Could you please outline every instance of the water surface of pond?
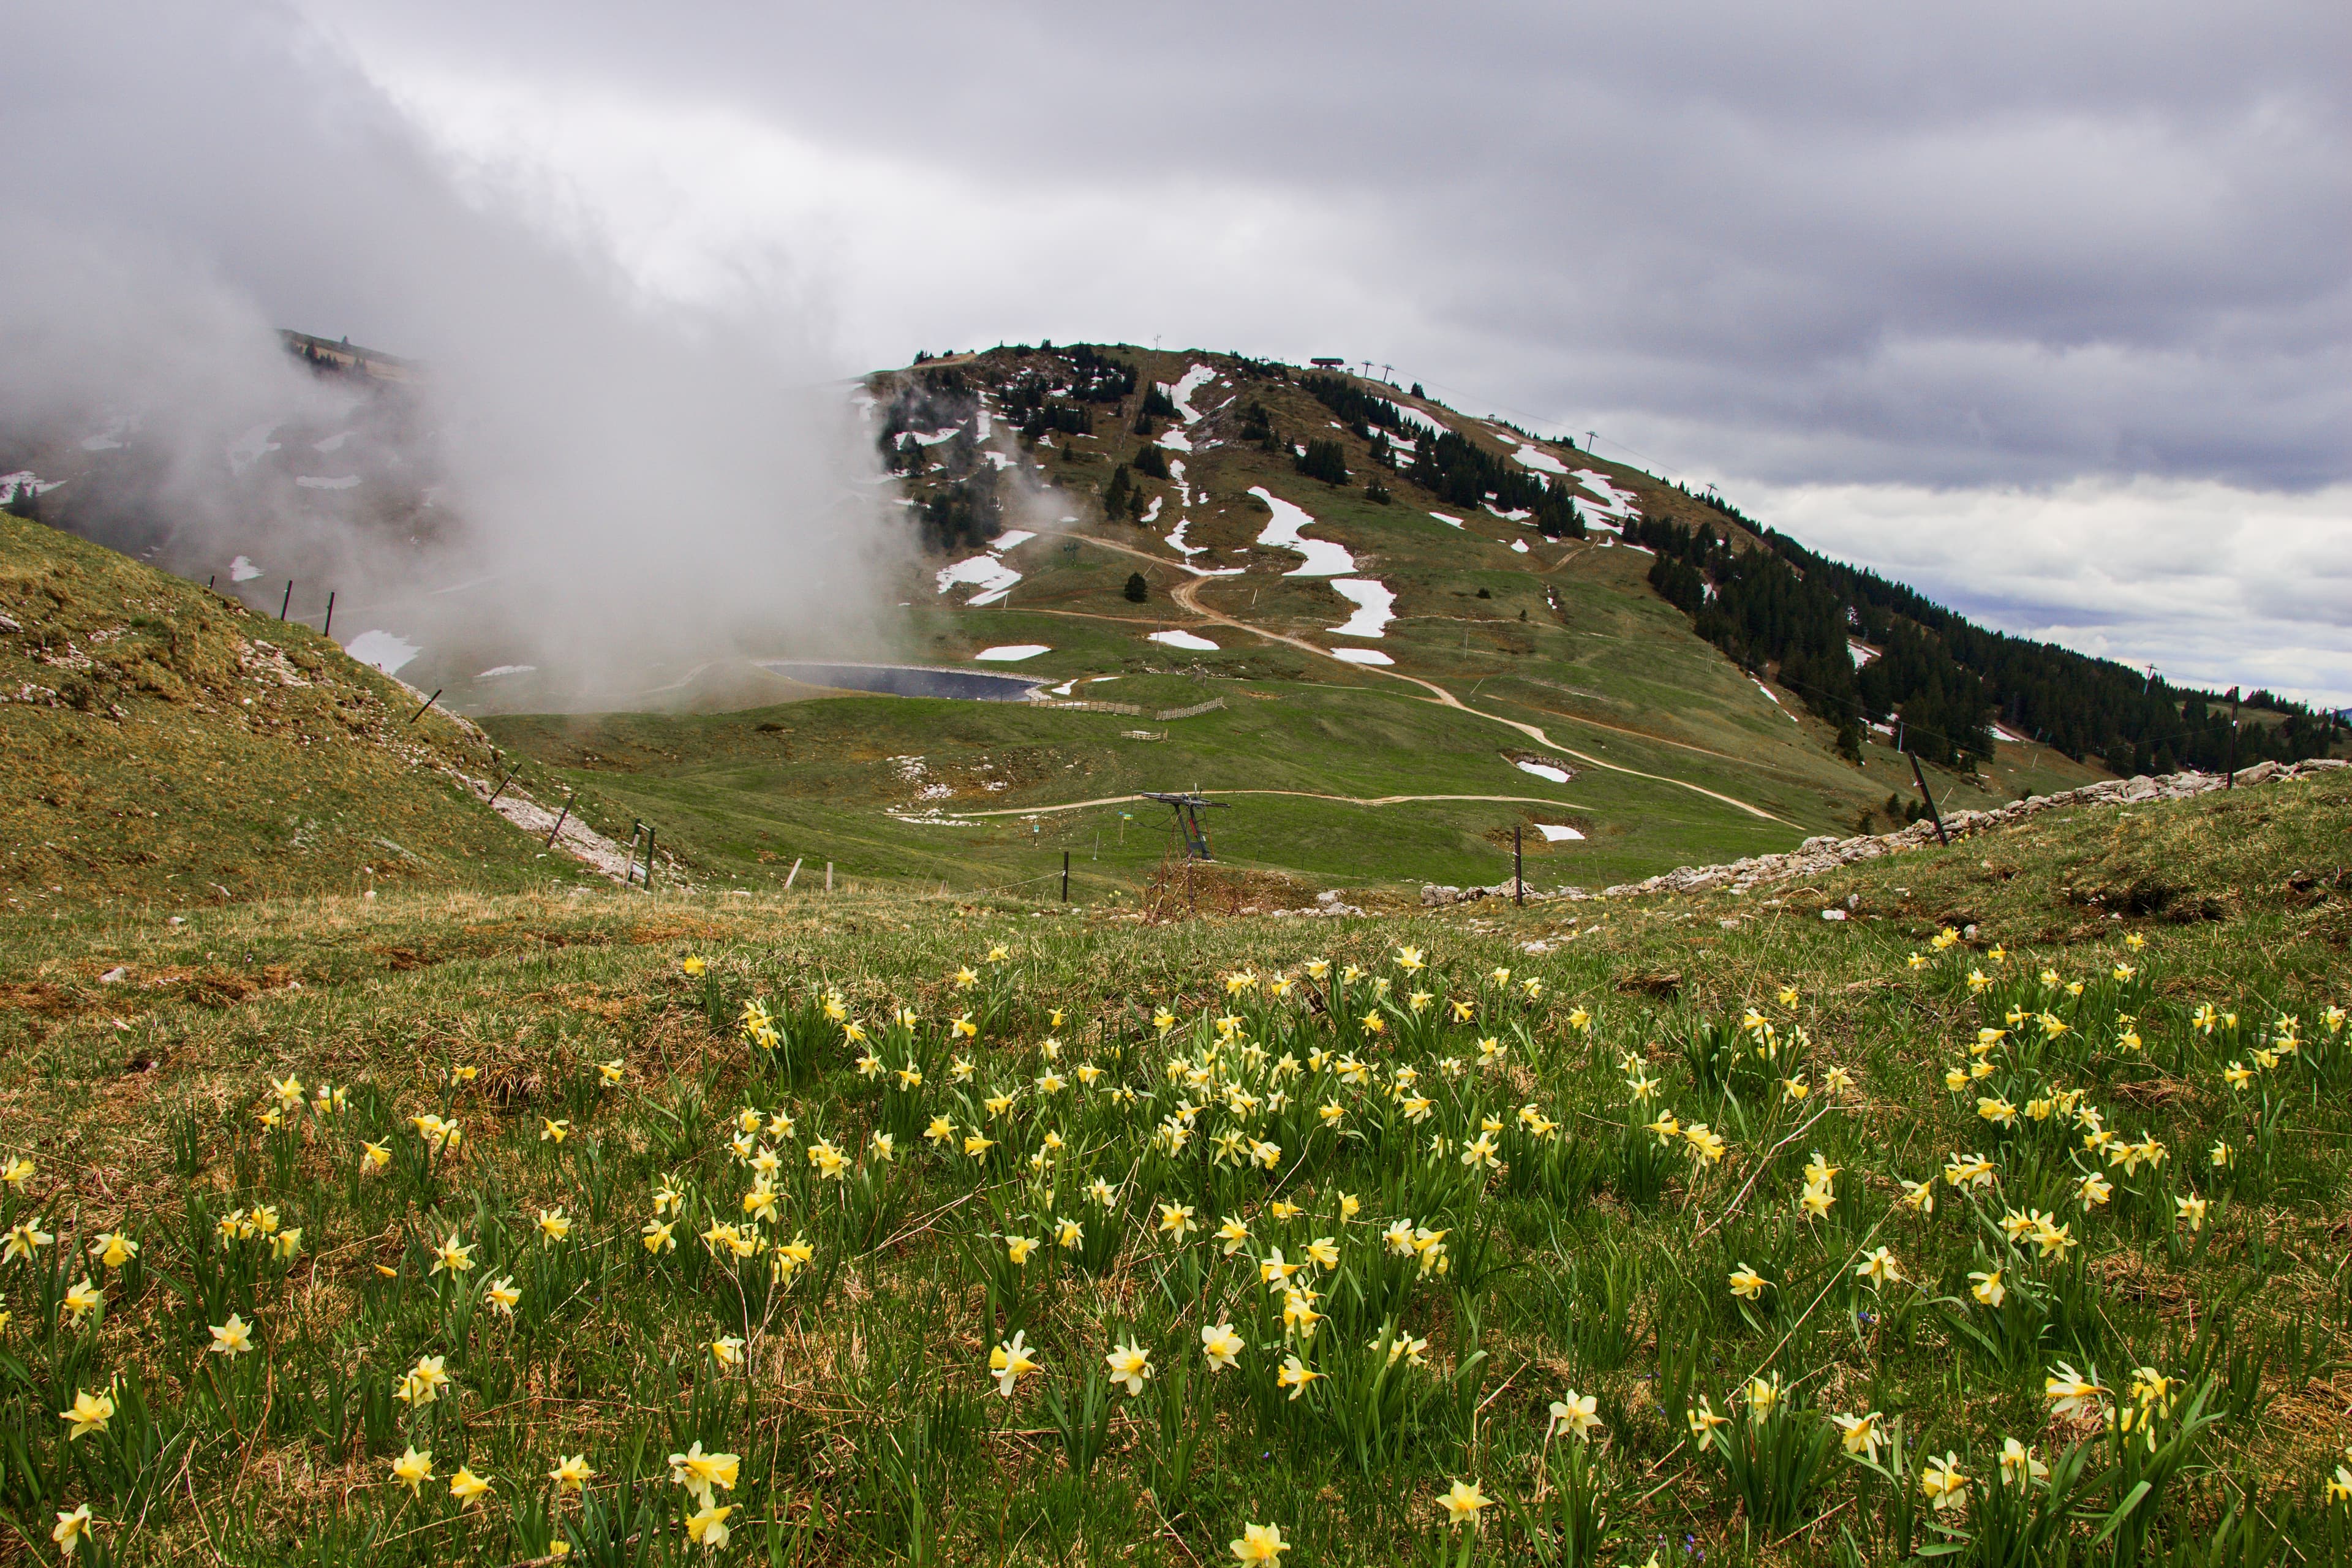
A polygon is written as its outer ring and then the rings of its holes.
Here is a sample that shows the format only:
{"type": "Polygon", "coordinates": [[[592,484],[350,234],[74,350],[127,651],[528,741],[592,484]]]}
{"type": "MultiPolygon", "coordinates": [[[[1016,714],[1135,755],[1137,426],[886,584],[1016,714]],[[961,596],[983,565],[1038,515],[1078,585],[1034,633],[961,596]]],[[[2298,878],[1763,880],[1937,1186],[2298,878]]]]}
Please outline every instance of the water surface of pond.
{"type": "Polygon", "coordinates": [[[764,660],[760,667],[811,685],[892,695],[1002,701],[1024,700],[1031,689],[1045,683],[1038,679],[959,669],[893,665],[764,660]]]}

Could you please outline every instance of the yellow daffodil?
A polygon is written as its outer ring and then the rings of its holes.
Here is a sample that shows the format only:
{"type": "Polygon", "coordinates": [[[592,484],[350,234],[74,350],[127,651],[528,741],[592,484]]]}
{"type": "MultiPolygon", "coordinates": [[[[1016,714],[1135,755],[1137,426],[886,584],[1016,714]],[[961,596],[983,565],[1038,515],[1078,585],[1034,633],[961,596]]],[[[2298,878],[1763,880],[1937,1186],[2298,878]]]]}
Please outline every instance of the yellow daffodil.
{"type": "Polygon", "coordinates": [[[1889,1441],[1881,1427],[1881,1414],[1875,1410],[1858,1416],[1843,1413],[1831,1417],[1841,1432],[1841,1444],[1844,1454],[1873,1464],[1876,1462],[1879,1448],[1889,1441]]]}
{"type": "Polygon", "coordinates": [[[1243,1536],[1229,1543],[1231,1553],[1243,1563],[1278,1563],[1282,1553],[1291,1548],[1285,1540],[1278,1526],[1271,1524],[1245,1524],[1243,1536]]]}
{"type": "Polygon", "coordinates": [[[1477,1514],[1492,1502],[1475,1483],[1457,1479],[1437,1501],[1446,1513],[1448,1525],[1458,1526],[1469,1524],[1475,1527],[1477,1514]]]}
{"type": "Polygon", "coordinates": [[[488,1282],[484,1293],[485,1300],[500,1313],[510,1316],[521,1299],[521,1290],[514,1285],[510,1277],[503,1277],[488,1282]]]}
{"type": "Polygon", "coordinates": [[[1996,1268],[1990,1270],[1969,1272],[1969,1278],[1972,1282],[1971,1294],[1980,1304],[1997,1309],[2002,1305],[2007,1292],[2001,1279],[2001,1270],[1996,1268]]]}
{"type": "Polygon", "coordinates": [[[1294,1402],[1299,1398],[1308,1384],[1325,1374],[1306,1366],[1295,1353],[1287,1356],[1276,1374],[1276,1386],[1290,1389],[1289,1399],[1294,1402]]]}
{"type": "Polygon", "coordinates": [[[1938,1513],[1965,1503],[1969,1480],[1959,1469],[1956,1452],[1948,1452],[1939,1460],[1931,1460],[1921,1473],[1921,1491],[1938,1513]]]}
{"type": "Polygon", "coordinates": [[[685,1521],[688,1542],[702,1545],[707,1552],[715,1552],[730,1544],[730,1532],[726,1521],[739,1505],[718,1505],[706,1498],[702,1507],[685,1521]]]}
{"type": "Polygon", "coordinates": [[[1760,1300],[1765,1291],[1770,1288],[1770,1281],[1744,1262],[1728,1275],[1729,1289],[1736,1298],[1752,1300],[1760,1300]]]}
{"type": "Polygon", "coordinates": [[[547,1479],[555,1483],[559,1492],[582,1490],[597,1473],[588,1466],[583,1454],[560,1458],[557,1467],[547,1473],[547,1479]]]}
{"type": "Polygon", "coordinates": [[[115,1412],[115,1403],[110,1390],[96,1394],[84,1389],[79,1391],[70,1407],[59,1413],[60,1419],[69,1425],[68,1441],[77,1440],[91,1432],[103,1432],[115,1412]]]}
{"type": "Polygon", "coordinates": [[[1113,1384],[1124,1384],[1130,1396],[1140,1395],[1144,1383],[1153,1375],[1149,1352],[1131,1341],[1115,1348],[1104,1358],[1113,1384]]]}
{"type": "Polygon", "coordinates": [[[210,1326],[209,1331],[213,1342],[207,1349],[212,1352],[232,1357],[255,1350],[250,1325],[233,1312],[224,1324],[210,1326]]]}
{"type": "Polygon", "coordinates": [[[995,1380],[1000,1396],[1010,1399],[1021,1376],[1039,1369],[1041,1363],[1030,1354],[1024,1342],[1024,1333],[1016,1331],[1009,1342],[1000,1344],[992,1350],[989,1360],[990,1373],[995,1380]]]}
{"type": "Polygon", "coordinates": [[[1597,1415],[1597,1395],[1580,1395],[1572,1388],[1565,1391],[1562,1399],[1550,1403],[1548,1433],[1565,1429],[1578,1440],[1589,1440],[1591,1433],[1602,1425],[1597,1415]]]}
{"type": "Polygon", "coordinates": [[[391,1468],[394,1480],[408,1489],[414,1496],[418,1494],[422,1483],[433,1477],[433,1455],[430,1449],[420,1450],[410,1445],[403,1456],[392,1462],[391,1468]]]}
{"type": "Polygon", "coordinates": [[[52,1541],[58,1546],[63,1556],[69,1561],[77,1551],[83,1537],[94,1535],[95,1524],[89,1507],[85,1503],[71,1510],[59,1510],[55,1513],[56,1522],[51,1532],[52,1541]]]}
{"type": "Polygon", "coordinates": [[[463,1506],[479,1507],[481,1499],[492,1489],[492,1480],[478,1475],[468,1468],[463,1466],[452,1478],[449,1486],[450,1495],[463,1506]]]}
{"type": "Polygon", "coordinates": [[[705,1508],[711,1506],[713,1488],[733,1490],[739,1478],[740,1458],[732,1453],[704,1453],[698,1439],[684,1453],[672,1453],[668,1458],[672,1479],[705,1508]]]}

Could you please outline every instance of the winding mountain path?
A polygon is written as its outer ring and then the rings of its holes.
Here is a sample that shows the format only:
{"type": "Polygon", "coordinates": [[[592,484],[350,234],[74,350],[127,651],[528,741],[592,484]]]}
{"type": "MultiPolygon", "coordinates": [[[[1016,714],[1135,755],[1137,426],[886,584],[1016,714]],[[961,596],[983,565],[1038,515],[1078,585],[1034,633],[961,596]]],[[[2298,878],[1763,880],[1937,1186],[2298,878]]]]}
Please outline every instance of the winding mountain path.
{"type": "MultiPolygon", "coordinates": [[[[1201,589],[1217,579],[1191,574],[1171,592],[1173,602],[1209,624],[1224,626],[1267,641],[1281,644],[1357,670],[1382,676],[1417,687],[1429,695],[1424,700],[1513,730],[1552,751],[1597,768],[1683,788],[1767,820],[1792,827],[1796,825],[1749,802],[1687,781],[1614,763],[1555,741],[1538,725],[1473,708],[1437,683],[1390,668],[1351,664],[1335,658],[1331,651],[1301,638],[1261,627],[1201,604],[1201,589]]],[[[1066,529],[1044,531],[1188,574],[1193,571],[1182,563],[1110,540],[1066,529]]]]}

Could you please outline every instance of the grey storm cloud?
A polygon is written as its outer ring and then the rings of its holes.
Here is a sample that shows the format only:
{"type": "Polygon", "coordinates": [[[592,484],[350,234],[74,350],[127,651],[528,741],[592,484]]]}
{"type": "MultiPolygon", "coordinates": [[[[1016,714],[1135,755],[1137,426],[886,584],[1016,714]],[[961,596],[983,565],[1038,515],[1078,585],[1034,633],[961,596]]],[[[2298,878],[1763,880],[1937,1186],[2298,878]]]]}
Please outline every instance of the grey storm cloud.
{"type": "MultiPolygon", "coordinates": [[[[2298,489],[2346,478],[2352,307],[2345,215],[2352,206],[2342,62],[2352,56],[2352,13],[2338,5],[1980,7],[1321,5],[1078,8],[1037,5],[644,8],[624,4],[348,5],[320,0],[316,10],[369,43],[492,70],[600,81],[659,100],[728,106],[822,142],[1085,186],[1200,182],[1302,197],[1338,216],[1318,258],[1333,273],[1382,272],[1423,321],[1408,333],[1362,322],[1360,353],[1412,359],[1448,384],[1504,385],[1512,402],[1564,422],[1609,420],[1633,444],[1693,426],[1710,462],[1775,481],[2052,482],[2084,473],[2158,473],[2298,489]]],[[[1116,232],[1088,265],[1119,270],[1116,232]]]]}
{"type": "Polygon", "coordinates": [[[749,298],[782,363],[833,372],[1004,339],[1124,339],[1280,355],[1366,354],[1465,407],[1580,436],[1672,477],[1717,480],[1759,516],[2016,629],[2211,679],[2352,699],[2352,616],[2332,594],[2352,555],[2352,188],[2351,8],[2315,4],[1767,7],[1726,4],[1071,6],[1041,3],[646,6],[617,0],[289,0],[277,5],[37,12],[0,64],[13,201],[129,223],[276,315],[432,355],[483,321],[435,307],[453,269],[402,236],[490,229],[524,279],[562,249],[573,288],[712,331],[749,298]]]}

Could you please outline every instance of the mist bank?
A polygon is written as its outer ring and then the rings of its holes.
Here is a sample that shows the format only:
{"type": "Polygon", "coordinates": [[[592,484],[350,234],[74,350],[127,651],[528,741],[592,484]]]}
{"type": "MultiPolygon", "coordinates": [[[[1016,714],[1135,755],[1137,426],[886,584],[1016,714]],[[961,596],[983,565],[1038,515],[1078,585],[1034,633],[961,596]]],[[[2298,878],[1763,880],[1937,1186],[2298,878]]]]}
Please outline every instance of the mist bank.
{"type": "Polygon", "coordinates": [[[781,257],[746,268],[735,291],[686,304],[648,295],[614,266],[598,234],[534,205],[525,185],[446,166],[335,48],[289,12],[263,5],[194,15],[137,5],[104,25],[64,13],[27,17],[0,100],[0,169],[15,196],[0,261],[0,472],[36,475],[42,517],[276,612],[290,579],[293,612],[319,626],[331,590],[338,640],[362,639],[405,679],[436,683],[526,666],[549,706],[619,706],[702,662],[877,650],[877,610],[912,547],[823,331],[823,303],[781,257]],[[415,363],[402,380],[381,379],[289,354],[280,326],[356,342],[415,363]]]}

